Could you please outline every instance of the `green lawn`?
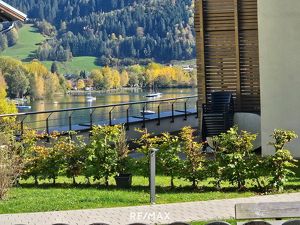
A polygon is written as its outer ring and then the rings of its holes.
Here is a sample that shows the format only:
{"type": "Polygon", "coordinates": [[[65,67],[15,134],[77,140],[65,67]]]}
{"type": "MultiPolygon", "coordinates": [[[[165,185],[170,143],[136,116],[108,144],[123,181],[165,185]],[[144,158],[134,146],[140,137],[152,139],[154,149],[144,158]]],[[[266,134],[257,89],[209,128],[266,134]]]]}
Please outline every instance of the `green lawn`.
{"type": "MultiPolygon", "coordinates": [[[[107,188],[96,183],[90,186],[85,186],[83,177],[79,178],[80,185],[76,187],[70,184],[71,180],[64,177],[60,177],[56,186],[51,185],[47,180],[40,184],[39,187],[35,187],[32,180],[26,181],[22,181],[20,187],[11,189],[8,200],[0,202],[0,213],[11,213],[28,212],[51,211],[57,210],[80,209],[125,206],[132,206],[149,204],[149,195],[148,180],[143,177],[135,176],[133,179],[133,187],[128,190],[117,189],[114,185],[114,181],[111,180],[112,187],[107,188]]],[[[166,203],[185,202],[205,200],[233,198],[251,196],[256,194],[250,191],[244,192],[236,192],[228,188],[222,192],[214,190],[207,182],[202,184],[206,186],[202,189],[196,190],[192,190],[189,183],[183,180],[176,180],[177,189],[171,190],[169,187],[169,177],[157,176],[157,203],[160,204],[166,203]]]]}
{"type": "MultiPolygon", "coordinates": [[[[22,181],[20,186],[11,190],[7,200],[0,202],[0,214],[9,213],[31,212],[52,211],[79,209],[86,209],[108,207],[116,207],[127,206],[144,205],[149,204],[149,191],[147,178],[136,176],[133,179],[133,187],[128,190],[116,189],[113,179],[109,182],[113,185],[108,188],[101,186],[97,183],[94,183],[90,186],[85,185],[83,176],[78,178],[80,184],[75,187],[71,184],[71,180],[60,176],[55,187],[47,181],[42,181],[38,187],[35,187],[32,180],[22,181]]],[[[169,188],[169,177],[157,176],[157,204],[181,202],[201,201],[217,199],[223,199],[254,196],[258,193],[250,188],[249,191],[241,192],[237,192],[234,188],[227,186],[222,191],[218,191],[207,181],[200,184],[201,188],[194,190],[190,188],[190,183],[177,179],[175,182],[177,188],[173,190],[169,188]]],[[[286,188],[288,192],[300,191],[300,178],[294,178],[288,184],[286,188]]]]}
{"type": "Polygon", "coordinates": [[[5,56],[9,56],[23,61],[28,61],[32,59],[32,58],[31,54],[38,48],[38,44],[42,42],[46,39],[43,35],[38,32],[36,28],[34,28],[32,24],[25,24],[19,31],[19,39],[17,43],[17,44],[7,49],[0,54],[1,55],[5,56]]]}

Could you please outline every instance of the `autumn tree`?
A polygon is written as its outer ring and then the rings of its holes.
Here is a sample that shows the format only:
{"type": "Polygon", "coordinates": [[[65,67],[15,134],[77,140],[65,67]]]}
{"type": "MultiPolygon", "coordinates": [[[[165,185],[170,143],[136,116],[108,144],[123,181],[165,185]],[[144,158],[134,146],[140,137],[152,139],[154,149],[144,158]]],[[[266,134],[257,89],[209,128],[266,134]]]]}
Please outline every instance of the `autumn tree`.
{"type": "Polygon", "coordinates": [[[66,83],[66,88],[67,90],[71,90],[73,87],[72,81],[71,80],[67,80],[66,83]]]}
{"type": "Polygon", "coordinates": [[[121,81],[120,76],[120,74],[118,70],[114,69],[113,69],[111,73],[111,76],[113,77],[111,77],[113,85],[113,89],[114,87],[115,89],[120,87],[121,86],[120,81],[121,81]]]}
{"type": "Polygon", "coordinates": [[[15,28],[11,30],[7,33],[7,36],[8,46],[12,46],[16,44],[18,40],[19,37],[18,34],[17,30],[15,28]]]}
{"type": "MultiPolygon", "coordinates": [[[[6,90],[7,87],[6,82],[3,75],[2,74],[0,69],[0,114],[7,114],[16,113],[17,111],[17,110],[14,104],[7,101],[6,96],[7,95],[6,90]]],[[[1,123],[4,121],[0,120],[0,125],[3,125],[1,123]]],[[[1,126],[0,127],[1,129],[1,126]]]]}
{"type": "Polygon", "coordinates": [[[29,81],[24,72],[20,69],[17,69],[13,71],[13,72],[5,74],[5,79],[8,84],[9,84],[8,89],[9,95],[15,97],[20,98],[18,97],[23,97],[24,93],[25,95],[29,87],[29,81]]]}
{"type": "Polygon", "coordinates": [[[3,51],[8,47],[8,43],[6,35],[0,34],[0,52],[3,51]]]}
{"type": "Polygon", "coordinates": [[[104,84],[103,85],[104,79],[103,74],[101,69],[95,69],[93,70],[92,70],[89,78],[93,81],[93,84],[96,89],[99,90],[103,88],[104,84]]]}
{"type": "Polygon", "coordinates": [[[129,76],[127,71],[125,70],[123,70],[120,75],[120,85],[123,87],[127,86],[129,81],[129,76]]]}
{"type": "Polygon", "coordinates": [[[31,97],[35,99],[43,99],[45,95],[45,88],[44,79],[36,73],[35,73],[33,74],[32,74],[30,79],[31,87],[31,97]]]}
{"type": "Polygon", "coordinates": [[[102,70],[103,76],[103,88],[107,90],[110,89],[112,89],[114,86],[113,76],[112,73],[112,69],[108,67],[104,67],[102,70]]]}
{"type": "Polygon", "coordinates": [[[32,97],[35,98],[39,98],[39,99],[47,97],[51,97],[57,92],[61,91],[64,88],[60,85],[65,83],[61,81],[57,74],[54,74],[49,71],[42,63],[37,60],[35,60],[30,63],[26,64],[26,68],[30,75],[32,83],[31,84],[31,91],[33,95],[32,97]]]}
{"type": "Polygon", "coordinates": [[[78,79],[77,85],[77,89],[80,90],[84,89],[85,87],[85,85],[84,80],[80,79],[79,81],[78,79]]]}

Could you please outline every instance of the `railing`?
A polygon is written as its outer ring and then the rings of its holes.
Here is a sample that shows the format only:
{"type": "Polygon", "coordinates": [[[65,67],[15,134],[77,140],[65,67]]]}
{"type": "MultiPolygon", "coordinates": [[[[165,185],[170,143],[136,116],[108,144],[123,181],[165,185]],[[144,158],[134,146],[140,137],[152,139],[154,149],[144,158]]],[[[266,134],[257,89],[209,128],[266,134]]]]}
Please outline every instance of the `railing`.
{"type": "Polygon", "coordinates": [[[91,129],[93,125],[104,125],[125,124],[126,128],[129,129],[129,124],[137,122],[142,122],[144,128],[147,120],[157,120],[157,125],[160,125],[161,119],[170,117],[170,122],[174,122],[176,116],[181,115],[186,120],[189,114],[194,114],[198,115],[198,105],[197,96],[189,96],[184,97],[160,99],[145,101],[129,102],[125,103],[113,104],[85,107],[43,111],[18,113],[16,114],[8,114],[0,115],[0,118],[9,117],[16,117],[18,122],[20,125],[20,132],[23,133],[25,127],[28,127],[49,134],[53,131],[64,132],[75,130],[79,131],[91,129]]]}

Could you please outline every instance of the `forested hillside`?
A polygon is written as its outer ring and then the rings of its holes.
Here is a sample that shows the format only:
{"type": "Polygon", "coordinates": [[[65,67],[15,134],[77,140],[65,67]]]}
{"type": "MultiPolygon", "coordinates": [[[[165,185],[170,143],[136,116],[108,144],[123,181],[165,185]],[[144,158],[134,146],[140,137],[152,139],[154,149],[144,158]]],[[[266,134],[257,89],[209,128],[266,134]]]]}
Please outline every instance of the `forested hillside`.
{"type": "Polygon", "coordinates": [[[193,0],[6,0],[6,2],[22,10],[29,15],[29,18],[34,21],[42,33],[48,36],[47,40],[40,45],[36,53],[36,57],[41,60],[65,61],[77,56],[94,56],[98,58],[98,64],[103,65],[108,65],[120,63],[127,64],[134,64],[138,60],[147,63],[149,58],[161,62],[166,62],[176,59],[180,60],[185,59],[190,59],[195,57],[195,46],[193,20],[193,15],[194,7],[193,0]]]}

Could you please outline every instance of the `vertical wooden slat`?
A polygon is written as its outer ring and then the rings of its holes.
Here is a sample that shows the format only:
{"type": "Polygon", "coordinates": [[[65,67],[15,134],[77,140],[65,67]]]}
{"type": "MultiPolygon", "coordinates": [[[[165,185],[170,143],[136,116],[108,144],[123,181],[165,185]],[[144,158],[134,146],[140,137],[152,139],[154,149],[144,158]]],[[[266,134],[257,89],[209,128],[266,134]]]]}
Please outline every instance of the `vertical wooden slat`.
{"type": "Polygon", "coordinates": [[[234,13],[235,31],[235,41],[236,59],[236,106],[238,111],[240,111],[241,103],[241,86],[240,59],[240,47],[239,34],[240,36],[239,29],[239,0],[234,0],[234,13]]]}
{"type": "Polygon", "coordinates": [[[198,71],[197,69],[198,81],[198,97],[199,95],[198,104],[198,109],[199,127],[199,131],[200,137],[202,134],[202,128],[203,124],[202,119],[202,104],[206,102],[207,98],[206,93],[206,86],[205,65],[205,55],[204,34],[204,25],[203,4],[203,0],[196,0],[195,3],[195,27],[197,38],[196,37],[197,61],[197,65],[198,71]]]}
{"type": "Polygon", "coordinates": [[[204,34],[204,25],[203,4],[203,0],[196,0],[195,5],[196,3],[196,15],[198,15],[198,17],[196,17],[197,22],[197,32],[198,36],[197,43],[197,52],[198,72],[198,77],[199,91],[201,96],[200,101],[200,103],[206,103],[206,98],[207,98],[206,93],[206,89],[205,68],[205,55],[204,34]]]}
{"type": "Polygon", "coordinates": [[[234,96],[236,105],[236,110],[246,112],[260,112],[260,94],[259,71],[258,42],[257,5],[257,0],[195,0],[195,20],[196,40],[198,75],[198,79],[200,107],[202,103],[211,102],[211,93],[215,91],[225,91],[232,92],[234,96]]]}

